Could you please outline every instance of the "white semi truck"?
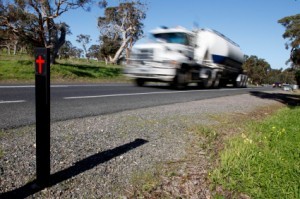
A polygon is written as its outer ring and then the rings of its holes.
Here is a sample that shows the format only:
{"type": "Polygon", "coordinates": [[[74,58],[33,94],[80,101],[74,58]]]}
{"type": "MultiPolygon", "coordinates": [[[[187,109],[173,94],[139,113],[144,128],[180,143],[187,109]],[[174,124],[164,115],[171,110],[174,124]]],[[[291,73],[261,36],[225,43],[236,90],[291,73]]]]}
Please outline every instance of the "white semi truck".
{"type": "Polygon", "coordinates": [[[244,60],[244,56],[238,45],[220,33],[216,31],[208,29],[199,29],[195,31],[190,31],[182,27],[170,28],[163,27],[151,31],[151,42],[134,46],[132,50],[131,55],[127,62],[124,72],[127,76],[133,78],[138,86],[142,86],[147,82],[156,82],[160,81],[169,83],[177,88],[183,88],[190,83],[195,83],[204,88],[216,88],[227,85],[229,83],[237,87],[247,87],[247,75],[243,74],[242,64],[244,60]]]}

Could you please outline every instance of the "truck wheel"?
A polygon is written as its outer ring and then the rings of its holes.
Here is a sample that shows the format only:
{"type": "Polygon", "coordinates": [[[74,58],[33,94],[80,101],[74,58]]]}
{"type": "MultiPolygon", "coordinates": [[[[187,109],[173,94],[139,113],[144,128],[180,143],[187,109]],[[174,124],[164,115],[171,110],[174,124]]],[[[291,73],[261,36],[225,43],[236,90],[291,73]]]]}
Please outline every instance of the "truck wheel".
{"type": "Polygon", "coordinates": [[[219,88],[220,86],[220,84],[221,74],[217,74],[215,80],[213,82],[212,87],[215,88],[219,88]]]}
{"type": "Polygon", "coordinates": [[[206,88],[211,88],[213,83],[213,81],[210,77],[210,79],[203,80],[202,82],[198,82],[197,84],[199,88],[203,88],[208,89],[206,88]]]}
{"type": "Polygon", "coordinates": [[[139,78],[135,80],[135,83],[136,85],[141,87],[144,86],[145,82],[145,80],[140,78],[139,78]]]}
{"type": "Polygon", "coordinates": [[[236,81],[234,85],[234,87],[239,88],[241,88],[241,82],[240,81],[236,81]]]}
{"type": "Polygon", "coordinates": [[[173,87],[180,90],[185,88],[187,85],[186,81],[185,80],[185,73],[179,72],[178,73],[174,79],[172,84],[170,85],[173,87]]]}
{"type": "Polygon", "coordinates": [[[204,79],[200,84],[197,84],[201,86],[199,87],[207,88],[211,88],[213,84],[214,80],[213,81],[212,75],[210,71],[207,71],[208,78],[204,79]]]}
{"type": "Polygon", "coordinates": [[[219,85],[221,87],[226,87],[228,83],[228,80],[224,79],[221,79],[219,85]]]}
{"type": "Polygon", "coordinates": [[[247,87],[245,82],[241,81],[236,81],[234,85],[236,88],[246,88],[247,87]]]}

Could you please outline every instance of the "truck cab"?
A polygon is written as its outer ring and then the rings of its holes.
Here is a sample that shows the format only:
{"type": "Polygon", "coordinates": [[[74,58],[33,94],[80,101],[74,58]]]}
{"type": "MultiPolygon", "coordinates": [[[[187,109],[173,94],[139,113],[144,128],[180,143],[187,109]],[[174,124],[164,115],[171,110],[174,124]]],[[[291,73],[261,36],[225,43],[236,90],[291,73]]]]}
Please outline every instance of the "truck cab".
{"type": "Polygon", "coordinates": [[[180,27],[175,28],[159,28],[151,31],[150,36],[150,42],[143,44],[136,45],[132,50],[130,58],[127,65],[125,69],[125,74],[130,77],[135,78],[137,85],[141,86],[147,81],[157,81],[168,82],[172,83],[176,77],[178,71],[183,64],[190,64],[193,62],[194,52],[194,38],[195,34],[192,32],[180,27]]]}

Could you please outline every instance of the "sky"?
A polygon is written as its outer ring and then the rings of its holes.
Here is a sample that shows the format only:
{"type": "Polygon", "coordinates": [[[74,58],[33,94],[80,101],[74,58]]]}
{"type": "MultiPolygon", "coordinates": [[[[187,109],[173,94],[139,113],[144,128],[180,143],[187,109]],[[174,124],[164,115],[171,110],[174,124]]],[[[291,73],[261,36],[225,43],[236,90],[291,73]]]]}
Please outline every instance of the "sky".
{"type": "MultiPolygon", "coordinates": [[[[290,50],[285,50],[285,43],[288,41],[283,39],[282,35],[286,29],[282,25],[278,23],[278,20],[284,17],[299,14],[300,8],[300,0],[146,0],[148,4],[148,8],[144,22],[144,31],[146,36],[151,30],[161,26],[173,27],[178,26],[182,26],[188,29],[193,29],[195,24],[200,28],[208,28],[216,30],[220,32],[238,44],[245,55],[255,55],[259,58],[265,59],[269,63],[273,69],[288,68],[289,66],[285,64],[289,57],[290,50]]],[[[97,26],[97,17],[103,16],[104,10],[92,5],[91,12],[86,12],[79,9],[70,11],[64,14],[57,21],[66,22],[70,27],[72,34],[67,36],[67,40],[71,41],[74,46],[81,47],[76,41],[76,36],[80,34],[85,34],[90,35],[92,40],[90,44],[99,44],[98,40],[100,32],[97,26]]],[[[108,6],[114,6],[118,4],[118,0],[108,0],[108,6]]]]}

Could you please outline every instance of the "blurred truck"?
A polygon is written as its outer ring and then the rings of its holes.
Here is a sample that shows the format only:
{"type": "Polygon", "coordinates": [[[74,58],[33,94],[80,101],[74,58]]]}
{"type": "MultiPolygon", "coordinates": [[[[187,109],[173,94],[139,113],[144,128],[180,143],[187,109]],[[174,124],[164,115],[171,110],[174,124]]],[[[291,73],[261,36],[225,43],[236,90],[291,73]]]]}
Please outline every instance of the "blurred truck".
{"type": "Polygon", "coordinates": [[[199,29],[194,31],[190,31],[182,27],[169,28],[163,27],[151,31],[151,35],[150,42],[136,45],[132,49],[130,57],[127,62],[124,72],[127,76],[133,78],[138,86],[142,86],[147,82],[156,82],[160,81],[169,83],[173,86],[180,89],[185,87],[190,83],[195,83],[204,88],[216,88],[224,86],[230,83],[236,87],[246,87],[248,77],[243,72],[242,66],[244,59],[244,55],[237,44],[220,33],[214,30],[208,29],[199,29]]]}

